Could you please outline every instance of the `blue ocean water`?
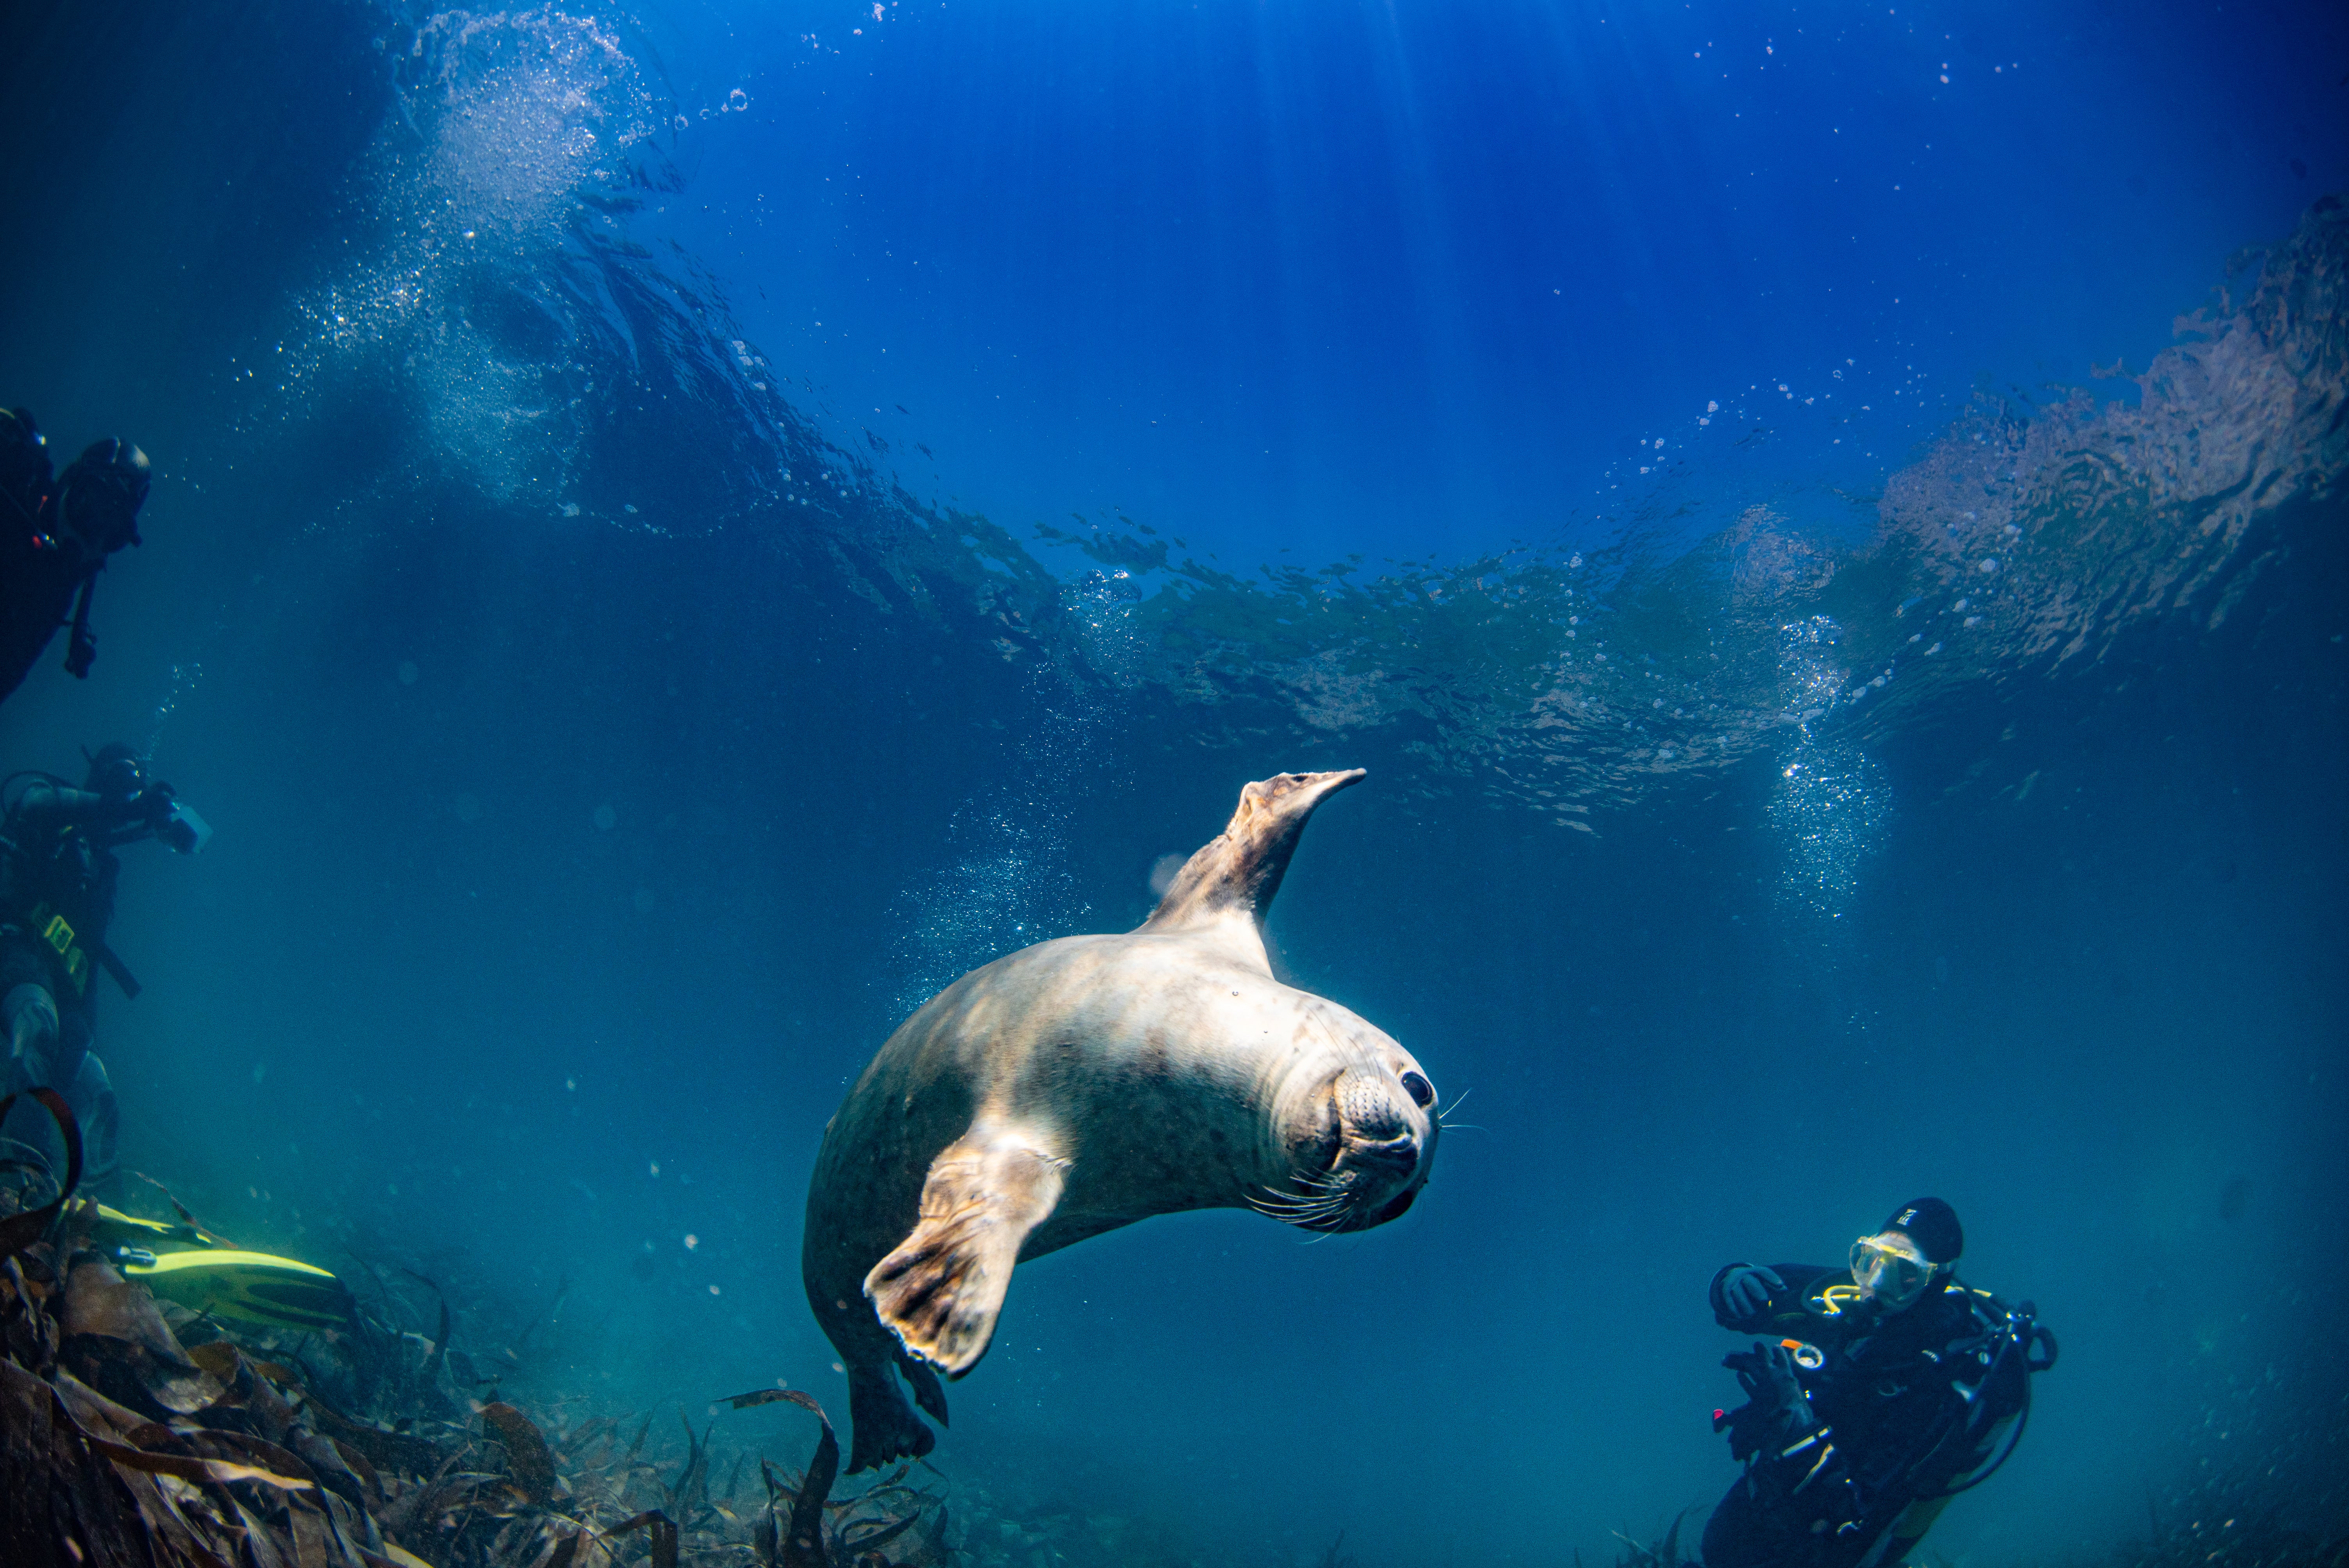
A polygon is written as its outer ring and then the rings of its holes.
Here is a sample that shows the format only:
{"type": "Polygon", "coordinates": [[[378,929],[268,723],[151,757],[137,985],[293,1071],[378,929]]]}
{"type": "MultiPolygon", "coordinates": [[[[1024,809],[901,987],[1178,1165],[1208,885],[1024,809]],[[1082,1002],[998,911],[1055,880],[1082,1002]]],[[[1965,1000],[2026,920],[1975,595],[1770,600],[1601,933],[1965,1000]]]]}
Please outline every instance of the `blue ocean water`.
{"type": "MultiPolygon", "coordinates": [[[[2343,1532],[2344,1079],[2344,511],[2349,28],[2330,8],[1064,5],[180,6],[57,3],[11,8],[1,53],[15,240],[0,256],[0,399],[32,407],[60,449],[120,432],[155,457],[144,542],[104,574],[90,679],[44,664],[0,711],[6,768],[76,769],[80,747],[129,740],[218,830],[201,859],[130,852],[113,939],[147,989],[99,1004],[127,1154],[224,1231],[364,1278],[429,1273],[456,1305],[459,1374],[543,1408],[686,1409],[781,1378],[845,1406],[797,1277],[802,1203],[826,1119],[895,1025],[956,975],[1040,938],[1138,923],[1154,866],[1218,831],[1242,783],[1288,769],[1369,768],[1308,832],[1270,924],[1281,972],[1387,1028],[1464,1105],[1425,1197],[1392,1226],[1318,1243],[1241,1212],[1157,1218],[1027,1265],[937,1451],[978,1563],[1322,1562],[1549,1564],[1702,1518],[1736,1473],[1709,1417],[1736,1398],[1704,1290],[1735,1259],[1836,1261],[1896,1202],[1935,1191],[1965,1218],[1967,1279],[2039,1307],[2064,1345],[2012,1463],[1945,1515],[1928,1548],[1951,1562],[2107,1562],[2223,1496],[2311,1534],[2343,1532]]],[[[779,1405],[718,1416],[718,1449],[804,1459],[807,1418],[779,1405]]]]}

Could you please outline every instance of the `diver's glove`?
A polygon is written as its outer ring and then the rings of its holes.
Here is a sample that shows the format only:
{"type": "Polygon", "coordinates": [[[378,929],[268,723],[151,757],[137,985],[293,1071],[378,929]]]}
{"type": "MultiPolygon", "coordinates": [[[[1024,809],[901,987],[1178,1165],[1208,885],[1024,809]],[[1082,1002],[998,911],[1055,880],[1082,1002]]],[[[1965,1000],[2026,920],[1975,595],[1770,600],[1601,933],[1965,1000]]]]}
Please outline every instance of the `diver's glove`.
{"type": "Polygon", "coordinates": [[[1720,1296],[1731,1315],[1742,1319],[1751,1317],[1769,1303],[1775,1293],[1784,1288],[1785,1281],[1775,1271],[1761,1265],[1740,1264],[1729,1270],[1722,1281],[1720,1296]]]}
{"type": "Polygon", "coordinates": [[[1789,1436],[1798,1435],[1815,1425],[1809,1400],[1791,1353],[1781,1344],[1756,1340],[1751,1352],[1731,1354],[1723,1364],[1734,1372],[1755,1410],[1781,1418],[1781,1429],[1789,1436]]]}
{"type": "Polygon", "coordinates": [[[149,829],[160,830],[172,818],[175,805],[175,794],[169,784],[157,783],[145,788],[131,804],[140,820],[149,829]]]}
{"type": "Polygon", "coordinates": [[[1757,1340],[1751,1350],[1726,1355],[1722,1364],[1735,1374],[1747,1397],[1747,1403],[1733,1412],[1716,1412],[1713,1429],[1729,1434],[1733,1458],[1743,1463],[1758,1453],[1775,1458],[1801,1440],[1817,1425],[1793,1358],[1783,1346],[1757,1340]]]}
{"type": "Polygon", "coordinates": [[[1747,1408],[1760,1417],[1746,1428],[1747,1452],[1758,1452],[1764,1483],[1791,1516],[1810,1520],[1810,1533],[1847,1533],[1861,1515],[1858,1493],[1831,1427],[1818,1426],[1792,1355],[1783,1344],[1756,1341],[1752,1352],[1735,1354],[1724,1362],[1736,1372],[1753,1402],[1747,1408]]]}
{"type": "Polygon", "coordinates": [[[1811,1394],[1802,1387],[1802,1373],[1795,1370],[1795,1354],[1783,1346],[1754,1339],[1754,1350],[1759,1356],[1759,1385],[1745,1384],[1745,1392],[1785,1412],[1796,1429],[1811,1426],[1811,1394]]]}

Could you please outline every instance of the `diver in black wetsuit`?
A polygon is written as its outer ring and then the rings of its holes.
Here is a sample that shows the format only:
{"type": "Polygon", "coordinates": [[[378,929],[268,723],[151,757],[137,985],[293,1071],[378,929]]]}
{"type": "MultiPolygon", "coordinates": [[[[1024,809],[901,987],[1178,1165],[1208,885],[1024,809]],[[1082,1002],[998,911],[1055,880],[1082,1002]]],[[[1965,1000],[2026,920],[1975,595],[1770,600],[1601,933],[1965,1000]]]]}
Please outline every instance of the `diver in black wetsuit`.
{"type": "MultiPolygon", "coordinates": [[[[116,849],[152,836],[182,854],[199,851],[210,836],[208,827],[163,784],[149,782],[139,759],[128,747],[115,742],[98,751],[80,790],[42,774],[8,804],[0,823],[0,1039],[9,1049],[0,1095],[51,1087],[64,1097],[81,1129],[88,1194],[110,1202],[118,1161],[119,1106],[104,1065],[93,1051],[96,972],[103,968],[128,995],[136,996],[140,985],[106,943],[119,869],[116,849]]],[[[44,1109],[26,1097],[8,1113],[5,1141],[37,1151],[61,1177],[63,1148],[44,1109]]]]}
{"type": "Polygon", "coordinates": [[[2013,1309],[1954,1277],[1964,1235],[1951,1207],[1928,1197],[1899,1208],[1878,1233],[1855,1243],[1848,1268],[1732,1264],[1713,1280],[1710,1301],[1723,1327],[1764,1336],[1726,1360],[1750,1398],[1736,1412],[1715,1411],[1715,1429],[1730,1431],[1733,1456],[1747,1466],[1709,1520],[1702,1544],[1706,1568],[1857,1568],[1898,1563],[1912,1552],[1951,1497],[1988,1478],[2019,1440],[2029,1404],[2031,1375],[2053,1366],[2056,1345],[2028,1301],[2013,1309]]]}
{"type": "Polygon", "coordinates": [[[150,490],[151,472],[148,459],[136,447],[113,437],[95,443],[53,480],[47,446],[28,411],[0,409],[0,701],[16,691],[59,628],[70,623],[71,634],[65,668],[78,678],[86,677],[97,648],[88,622],[96,577],[114,551],[140,542],[135,518],[150,490]]]}

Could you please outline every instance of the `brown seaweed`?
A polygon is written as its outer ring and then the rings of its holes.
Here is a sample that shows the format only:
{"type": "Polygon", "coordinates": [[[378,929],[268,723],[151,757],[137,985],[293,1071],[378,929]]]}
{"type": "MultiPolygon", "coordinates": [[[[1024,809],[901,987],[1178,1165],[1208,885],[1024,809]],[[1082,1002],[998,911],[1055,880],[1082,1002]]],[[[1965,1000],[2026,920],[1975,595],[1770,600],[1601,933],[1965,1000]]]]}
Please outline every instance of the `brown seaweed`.
{"type": "Polygon", "coordinates": [[[752,1390],[737,1396],[725,1397],[731,1408],[739,1410],[777,1402],[800,1402],[805,1398],[779,1386],[752,1390]]]}
{"type": "Polygon", "coordinates": [[[781,1568],[829,1568],[824,1539],[823,1515],[831,1487],[838,1473],[840,1452],[834,1430],[819,1403],[811,1396],[796,1390],[781,1390],[786,1399],[814,1413],[822,1425],[818,1446],[792,1501],[788,1528],[782,1532],[781,1556],[781,1568]]]}
{"type": "Polygon", "coordinates": [[[608,1539],[627,1534],[639,1528],[649,1529],[652,1568],[678,1568],[678,1535],[677,1524],[659,1510],[647,1510],[605,1532],[608,1539]]]}
{"type": "Polygon", "coordinates": [[[153,1187],[161,1193],[190,1238],[212,1247],[232,1248],[233,1244],[225,1238],[202,1225],[188,1208],[163,1183],[142,1172],[132,1170],[126,1172],[153,1187]]]}
{"type": "Polygon", "coordinates": [[[760,1562],[774,1568],[927,1568],[953,1561],[937,1501],[904,1484],[904,1469],[859,1495],[833,1497],[841,1455],[829,1420],[812,1396],[779,1389],[738,1400],[737,1408],[791,1402],[817,1415],[823,1429],[805,1472],[780,1472],[761,1458],[770,1486],[765,1508],[741,1507],[733,1490],[754,1453],[715,1449],[714,1432],[684,1425],[681,1466],[671,1449],[647,1454],[654,1418],[493,1401],[471,1415],[453,1408],[439,1373],[450,1352],[453,1315],[440,1288],[440,1333],[430,1341],[367,1316],[354,1334],[305,1339],[297,1353],[204,1315],[159,1306],[146,1287],[98,1261],[75,1231],[95,1210],[65,1206],[53,1233],[0,1259],[0,1563],[43,1568],[673,1568],[680,1564],[760,1562]]]}
{"type": "Polygon", "coordinates": [[[217,1380],[191,1361],[167,1326],[151,1295],[142,1286],[124,1279],[109,1264],[93,1255],[76,1259],[70,1265],[62,1298],[59,1356],[82,1379],[115,1398],[156,1414],[190,1414],[212,1402],[222,1392],[217,1380]]]}
{"type": "Polygon", "coordinates": [[[543,1505],[554,1496],[556,1474],[553,1456],[539,1429],[511,1403],[496,1402],[485,1406],[481,1412],[486,1426],[492,1428],[506,1450],[509,1471],[519,1492],[528,1502],[543,1505]]]}
{"type": "Polygon", "coordinates": [[[688,1446],[687,1460],[675,1485],[664,1489],[667,1505],[690,1521],[696,1506],[697,1497],[707,1501],[707,1434],[698,1439],[680,1408],[679,1418],[688,1446]]]}
{"type": "Polygon", "coordinates": [[[431,1387],[437,1378],[440,1366],[446,1359],[452,1323],[451,1313],[445,1294],[435,1281],[413,1270],[402,1270],[432,1290],[439,1303],[439,1320],[431,1348],[419,1372],[419,1381],[426,1387],[431,1387]]]}

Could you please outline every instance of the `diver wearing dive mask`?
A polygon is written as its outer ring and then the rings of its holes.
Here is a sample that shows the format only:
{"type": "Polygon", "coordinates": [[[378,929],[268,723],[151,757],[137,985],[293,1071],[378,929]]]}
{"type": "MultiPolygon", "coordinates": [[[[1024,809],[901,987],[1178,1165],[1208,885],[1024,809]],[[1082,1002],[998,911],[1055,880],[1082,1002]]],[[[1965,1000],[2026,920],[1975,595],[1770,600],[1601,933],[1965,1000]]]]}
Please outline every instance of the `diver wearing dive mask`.
{"type": "Polygon", "coordinates": [[[116,437],[96,441],[53,480],[46,442],[28,410],[0,408],[0,700],[16,689],[60,627],[70,628],[65,668],[78,678],[86,678],[97,651],[88,618],[96,578],[115,551],[142,542],[136,520],[151,487],[152,467],[139,448],[116,437]]]}
{"type": "MultiPolygon", "coordinates": [[[[0,1095],[49,1087],[63,1096],[80,1125],[85,1158],[84,1190],[105,1202],[117,1170],[119,1109],[106,1068],[95,1051],[95,1003],[99,974],[109,975],[126,996],[137,996],[140,985],[106,942],[120,867],[116,850],[150,837],[184,854],[201,850],[211,829],[164,784],[149,780],[140,758],[126,745],[112,742],[91,756],[82,789],[42,773],[12,775],[0,788],[30,779],[23,790],[7,795],[0,824],[0,1095]]],[[[26,1097],[8,1114],[0,1158],[18,1158],[29,1147],[56,1171],[64,1148],[40,1105],[26,1097]]]]}
{"type": "Polygon", "coordinates": [[[1714,1276],[1709,1299],[1721,1326],[1762,1338],[1725,1360],[1749,1398],[1741,1408],[1713,1412],[1745,1470],[1715,1511],[1704,1532],[1702,1556],[1710,1568],[1861,1568],[1904,1560],[1953,1495],[1985,1480],[2012,1450],[2029,1405],[2030,1374],[2054,1365],[2054,1343],[2027,1302],[2013,1309],[1955,1278],[1965,1239],[1953,1208],[1938,1198],[1922,1198],[1896,1209],[1879,1228],[1851,1244],[1847,1266],[1733,1264],[1714,1276]]]}
{"type": "Polygon", "coordinates": [[[1855,1241],[1849,1254],[1849,1271],[1863,1300],[1875,1302],[1886,1313],[1899,1313],[1914,1305],[1942,1266],[1925,1258],[1913,1239],[1904,1231],[1889,1224],[1884,1232],[1855,1241]]]}

